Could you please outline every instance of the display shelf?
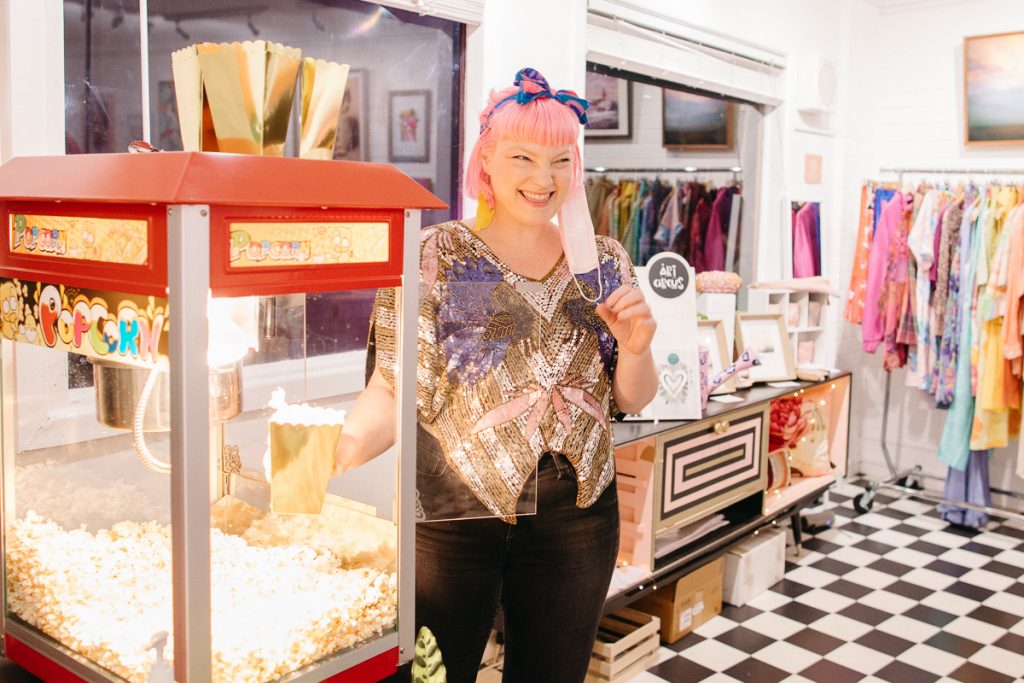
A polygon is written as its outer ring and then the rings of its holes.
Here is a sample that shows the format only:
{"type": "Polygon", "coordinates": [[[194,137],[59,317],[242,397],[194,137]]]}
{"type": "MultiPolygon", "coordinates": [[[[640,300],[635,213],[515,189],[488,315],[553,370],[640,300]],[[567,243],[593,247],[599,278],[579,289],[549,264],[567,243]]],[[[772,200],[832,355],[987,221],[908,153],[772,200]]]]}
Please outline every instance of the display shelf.
{"type": "Polygon", "coordinates": [[[764,506],[764,515],[771,515],[785,510],[798,501],[817,491],[823,490],[831,485],[836,480],[834,472],[829,474],[815,477],[806,477],[795,478],[790,485],[774,491],[766,492],[764,506]]]}
{"type": "Polygon", "coordinates": [[[818,333],[824,331],[824,328],[821,326],[814,326],[810,327],[797,327],[789,332],[799,334],[804,333],[818,333]]]}

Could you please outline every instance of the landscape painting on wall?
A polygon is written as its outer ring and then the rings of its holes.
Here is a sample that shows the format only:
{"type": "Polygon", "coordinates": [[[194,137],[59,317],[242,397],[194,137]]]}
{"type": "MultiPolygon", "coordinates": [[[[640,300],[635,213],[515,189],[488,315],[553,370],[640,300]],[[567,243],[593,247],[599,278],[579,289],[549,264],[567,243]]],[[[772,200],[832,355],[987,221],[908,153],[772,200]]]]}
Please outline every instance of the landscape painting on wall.
{"type": "Polygon", "coordinates": [[[1024,32],[968,37],[964,41],[964,60],[965,144],[969,146],[978,145],[995,145],[1024,144],[1024,32]]]}

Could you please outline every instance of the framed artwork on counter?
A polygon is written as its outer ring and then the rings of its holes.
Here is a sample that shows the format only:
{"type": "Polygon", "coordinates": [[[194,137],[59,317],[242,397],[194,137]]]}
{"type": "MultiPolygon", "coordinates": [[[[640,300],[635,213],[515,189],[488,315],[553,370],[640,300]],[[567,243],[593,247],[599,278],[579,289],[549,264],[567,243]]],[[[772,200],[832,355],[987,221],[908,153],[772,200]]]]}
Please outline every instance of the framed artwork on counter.
{"type": "Polygon", "coordinates": [[[431,90],[403,90],[389,92],[388,121],[388,160],[392,162],[430,162],[431,90]]]}
{"type": "MultiPolygon", "coordinates": [[[[698,347],[703,346],[707,347],[709,351],[709,367],[708,371],[709,377],[713,376],[728,367],[732,362],[733,356],[727,345],[724,320],[698,320],[698,347]]],[[[736,390],[735,379],[732,378],[727,382],[710,393],[713,395],[731,393],[736,390]]]]}
{"type": "Polygon", "coordinates": [[[1024,31],[1010,33],[965,37],[964,42],[964,146],[1003,146],[1024,144],[1024,71],[1020,68],[1024,60],[1024,31]]]}
{"type": "Polygon", "coordinates": [[[766,382],[791,380],[797,378],[792,344],[787,329],[783,313],[742,313],[737,313],[736,332],[736,348],[738,354],[750,346],[762,364],[749,369],[749,376],[755,382],[766,382]]]}

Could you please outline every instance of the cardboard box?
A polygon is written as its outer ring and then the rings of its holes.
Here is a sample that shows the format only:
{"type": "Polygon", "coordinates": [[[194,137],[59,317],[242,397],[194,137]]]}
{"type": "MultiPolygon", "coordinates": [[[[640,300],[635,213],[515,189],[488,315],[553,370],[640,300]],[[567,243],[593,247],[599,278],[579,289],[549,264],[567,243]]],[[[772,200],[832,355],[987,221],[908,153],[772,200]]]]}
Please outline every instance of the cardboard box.
{"type": "Polygon", "coordinates": [[[723,601],[731,605],[741,606],[768,588],[782,580],[785,572],[785,559],[786,535],[781,529],[770,528],[762,529],[730,549],[724,556],[725,563],[723,587],[723,601]]]}
{"type": "Polygon", "coordinates": [[[724,560],[720,557],[688,574],[671,585],[660,588],[652,594],[644,597],[633,604],[636,608],[660,617],[660,639],[667,643],[673,643],[721,612],[724,564],[724,560]]]}

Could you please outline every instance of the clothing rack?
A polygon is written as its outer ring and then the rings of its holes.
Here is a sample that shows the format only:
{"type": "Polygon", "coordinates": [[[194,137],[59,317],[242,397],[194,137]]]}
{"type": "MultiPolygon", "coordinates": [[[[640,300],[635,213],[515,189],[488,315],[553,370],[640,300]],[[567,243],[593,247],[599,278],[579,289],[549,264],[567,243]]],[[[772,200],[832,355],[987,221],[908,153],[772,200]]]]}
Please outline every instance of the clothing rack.
{"type": "MultiPolygon", "coordinates": [[[[996,516],[1013,518],[1024,521],[1024,512],[998,507],[978,505],[924,492],[920,486],[915,486],[915,479],[928,479],[944,481],[944,478],[923,472],[920,463],[902,472],[898,471],[893,460],[887,443],[888,417],[890,402],[892,372],[886,372],[880,441],[881,448],[890,476],[885,479],[871,482],[865,487],[865,491],[855,497],[853,503],[856,510],[861,513],[870,511],[876,492],[881,488],[885,488],[933,502],[977,511],[996,516]]],[[[998,169],[924,169],[902,168],[881,168],[880,173],[898,174],[898,183],[902,186],[904,175],[1006,175],[1024,175],[1024,170],[998,169]]],[[[1013,498],[1024,499],[1024,493],[990,487],[990,492],[1013,498]]]]}

